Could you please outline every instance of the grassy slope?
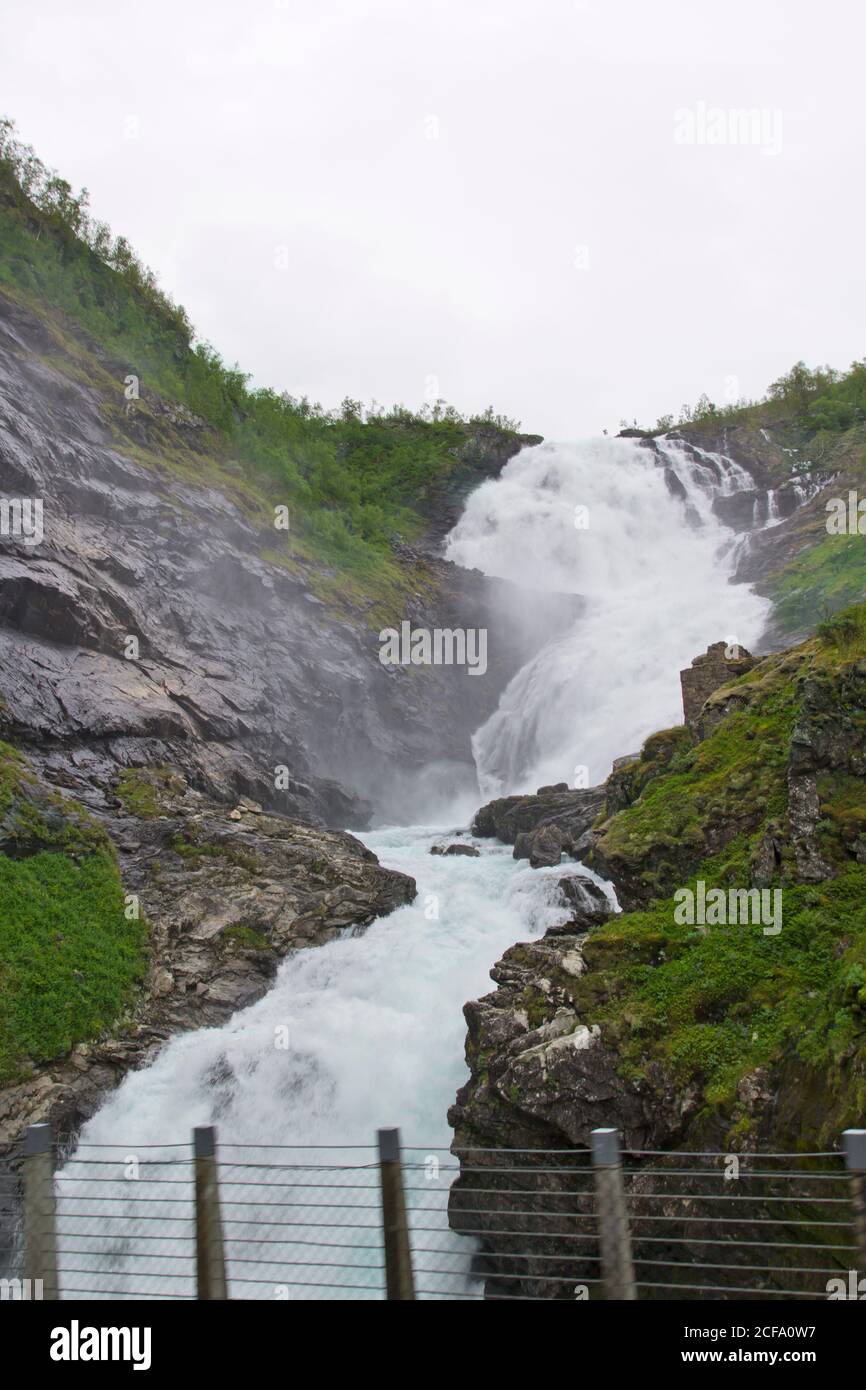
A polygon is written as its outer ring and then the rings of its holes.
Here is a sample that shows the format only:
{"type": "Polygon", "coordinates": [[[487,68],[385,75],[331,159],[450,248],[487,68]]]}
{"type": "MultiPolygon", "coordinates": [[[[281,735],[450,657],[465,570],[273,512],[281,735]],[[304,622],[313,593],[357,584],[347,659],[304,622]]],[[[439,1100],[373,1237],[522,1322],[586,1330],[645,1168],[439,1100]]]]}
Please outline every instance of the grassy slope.
{"type": "MultiPolygon", "coordinates": [[[[808,631],[821,616],[846,608],[866,596],[866,538],[859,535],[827,535],[823,511],[813,526],[804,534],[802,547],[770,576],[769,593],[775,604],[775,615],[781,630],[790,633],[808,631]]],[[[866,453],[858,430],[856,457],[846,461],[838,481],[832,490],[834,496],[847,498],[849,488],[857,489],[859,498],[866,498],[866,453]]]]}
{"type": "Polygon", "coordinates": [[[145,968],[146,929],[142,921],[126,920],[124,896],[113,850],[103,831],[73,804],[41,788],[23,760],[8,745],[0,744],[0,826],[8,853],[0,854],[0,1087],[27,1077],[30,1063],[49,1060],[115,1023],[131,1001],[145,968]]]}
{"type": "MultiPolygon", "coordinates": [[[[736,456],[762,460],[768,453],[760,432],[767,429],[785,452],[785,464],[769,469],[768,482],[777,488],[807,472],[828,480],[827,495],[847,499],[849,489],[857,490],[859,498],[866,498],[866,421],[843,414],[836,428],[818,428],[816,421],[825,418],[816,403],[812,415],[799,413],[791,401],[771,400],[726,412],[721,424],[705,421],[694,427],[684,426],[682,434],[706,445],[708,427],[714,440],[720,439],[722,428],[736,439],[736,456]]],[[[760,588],[774,601],[774,618],[778,631],[793,639],[814,629],[821,618],[866,598],[866,537],[827,534],[825,497],[820,497],[794,519],[784,551],[760,588]]]]}
{"type": "MultiPolygon", "coordinates": [[[[5,127],[0,130],[0,297],[33,313],[42,328],[42,361],[96,392],[104,420],[119,450],[165,479],[213,485],[229,496],[262,531],[262,555],[298,574],[335,610],[381,627],[404,615],[407,595],[430,590],[436,579],[423,561],[406,563],[393,549],[393,540],[412,541],[424,527],[422,510],[439,488],[482,463],[488,451],[515,452],[519,437],[511,423],[488,415],[468,421],[443,408],[424,419],[401,408],[366,419],[351,400],[336,415],[271,391],[251,391],[241,371],[227,368],[211,348],[194,342],[186,315],[161,294],[129,249],[92,224],[86,237],[75,200],[43,170],[34,181],[25,172],[37,167],[26,151],[15,156],[5,127]],[[132,372],[140,381],[140,397],[129,417],[123,384],[132,372]],[[289,506],[291,531],[274,529],[276,505],[289,506]]],[[[143,973],[146,929],[125,919],[120,874],[108,839],[68,802],[54,804],[13,750],[3,746],[0,763],[0,1086],[26,1076],[30,1064],[51,1059],[118,1021],[143,973]]],[[[123,787],[139,814],[149,812],[132,774],[123,787]]]]}
{"type": "Polygon", "coordinates": [[[624,1073],[654,1088],[694,1089],[699,1101],[698,1123],[734,1130],[754,1125],[738,1102],[737,1083],[760,1066],[774,1076],[789,1140],[808,1146],[862,1121],[866,1110],[866,869],[856,856],[866,843],[866,780],[839,770],[819,780],[821,849],[835,876],[816,884],[797,883],[791,853],[784,851],[776,880],[783,894],[782,930],[777,936],[765,936],[760,926],[695,927],[675,924],[673,891],[703,879],[708,886],[744,887],[751,884],[755,852],[769,826],[784,830],[787,801],[786,773],[791,736],[807,690],[820,690],[855,744],[863,736],[866,675],[866,610],[864,606],[828,634],[766,661],[715,698],[723,709],[735,705],[703,742],[694,743],[685,730],[664,737],[668,763],[657,758],[659,735],[634,773],[637,785],[651,771],[635,802],[602,826],[601,861],[631,879],[640,907],[615,918],[589,936],[585,954],[592,969],[577,981],[563,974],[557,983],[571,992],[583,1020],[598,1023],[620,1053],[624,1073]]]}
{"type": "Polygon", "coordinates": [[[392,540],[411,541],[424,525],[418,509],[480,450],[518,441],[516,425],[491,414],[468,420],[443,407],[423,418],[400,407],[364,418],[359,402],[346,401],[337,414],[269,390],[249,390],[243,372],[226,367],[212,347],[194,343],[185,316],[133,274],[106,262],[63,218],[35,205],[22,189],[12,163],[0,157],[0,289],[36,313],[56,343],[47,360],[98,391],[106,420],[116,432],[118,447],[153,469],[220,485],[271,531],[271,557],[294,568],[314,563],[326,596],[395,602],[417,586],[418,575],[394,556],[392,540]],[[131,372],[139,378],[141,394],[135,417],[147,426],[152,448],[130,441],[123,380],[131,372]],[[161,405],[174,402],[207,426],[197,431],[171,429],[161,405]],[[273,530],[273,508],[280,503],[290,508],[291,533],[273,530]]]}

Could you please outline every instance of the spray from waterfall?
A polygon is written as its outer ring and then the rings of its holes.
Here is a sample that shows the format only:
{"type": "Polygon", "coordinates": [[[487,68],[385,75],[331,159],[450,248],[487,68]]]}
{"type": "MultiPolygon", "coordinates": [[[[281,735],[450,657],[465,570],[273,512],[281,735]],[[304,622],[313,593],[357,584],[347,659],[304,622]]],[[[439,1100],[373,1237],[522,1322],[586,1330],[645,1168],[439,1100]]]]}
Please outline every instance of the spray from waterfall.
{"type": "Polygon", "coordinates": [[[616,756],[636,751],[651,732],[682,721],[678,671],[716,639],[754,645],[765,623],[770,604],[746,586],[728,583],[735,557],[732,532],[713,514],[712,498],[755,486],[749,474],[732,460],[664,438],[652,449],[631,440],[601,439],[579,444],[545,444],[526,450],[511,461],[499,479],[485,483],[472,496],[446,547],[447,558],[529,588],[557,589],[583,597],[586,606],[569,631],[542,649],[509,683],[494,714],[476,733],[473,744],[482,798],[534,789],[544,783],[595,784],[607,775],[616,756]]]}
{"type": "MultiPolygon", "coordinates": [[[[188,1188],[130,1181],[128,1167],[148,1146],[180,1144],[194,1125],[217,1124],[221,1152],[237,1144],[309,1146],[307,1161],[329,1161],[327,1145],[369,1144],[377,1127],[400,1125],[405,1143],[448,1147],[447,1108],[465,1077],[463,1004],[489,989],[488,971],[507,947],[568,919],[559,878],[586,871],[574,862],[536,871],[513,859],[509,846],[479,841],[479,858],[430,856],[443,827],[379,830],[363,837],[384,863],[414,875],[420,896],[358,937],[349,936],[285,960],[268,995],[223,1025],[172,1039],[149,1067],[129,1075],[84,1128],[81,1138],[103,1156],[97,1186],[71,1164],[60,1178],[59,1221],[69,1233],[60,1264],[61,1284],[100,1297],[132,1292],[155,1297],[192,1291],[191,1277],[175,1264],[167,1272],[159,1241],[190,1233],[188,1188]],[[285,1033],[289,1048],[274,1045],[285,1033]]],[[[745,587],[728,585],[733,537],[712,515],[713,493],[747,485],[729,462],[663,442],[658,455],[623,440],[528,449],[472,497],[448,547],[451,558],[515,580],[527,591],[547,588],[585,596],[585,609],[570,631],[548,645],[512,679],[495,714],[476,735],[476,754],[485,790],[535,785],[542,780],[569,780],[576,763],[600,780],[614,756],[637,747],[648,732],[680,719],[677,670],[712,640],[731,635],[748,645],[760,629],[766,605],[745,587]]],[[[232,1296],[273,1298],[274,1259],[324,1240],[321,1222],[303,1215],[279,1223],[279,1212],[229,1199],[224,1209],[232,1296]]],[[[440,1191],[423,1200],[424,1243],[468,1278],[472,1243],[447,1229],[447,1177],[443,1173],[440,1191]]],[[[371,1293],[378,1277],[364,1232],[369,1191],[347,1188],[343,1221],[354,1221],[359,1232],[355,1280],[368,1270],[371,1293]]],[[[293,1297],[321,1297],[335,1279],[327,1250],[312,1255],[293,1297]]],[[[302,1172],[293,1179],[301,1189],[310,1177],[302,1172]]]]}

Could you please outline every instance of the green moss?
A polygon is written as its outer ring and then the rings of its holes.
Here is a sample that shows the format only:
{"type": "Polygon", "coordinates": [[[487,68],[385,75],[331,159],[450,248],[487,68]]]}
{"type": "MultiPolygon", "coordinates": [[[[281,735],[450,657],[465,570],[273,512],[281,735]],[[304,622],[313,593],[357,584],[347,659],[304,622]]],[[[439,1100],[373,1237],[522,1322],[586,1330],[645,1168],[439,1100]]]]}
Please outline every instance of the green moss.
{"type": "Polygon", "coordinates": [[[18,861],[0,855],[0,1085],[9,1085],[22,1075],[26,1061],[46,1061],[107,1028],[130,1002],[145,967],[145,925],[125,918],[123,891],[114,858],[105,850],[75,861],[67,854],[45,851],[18,861]]]}
{"type": "Polygon", "coordinates": [[[194,863],[204,858],[221,858],[252,874],[261,873],[261,864],[255,856],[230,843],[223,841],[205,841],[200,838],[201,834],[199,828],[192,823],[187,823],[184,833],[180,833],[173,838],[171,846],[174,852],[183,858],[194,863]]]}
{"type": "Polygon", "coordinates": [[[573,995],[586,1023],[601,1022],[616,1040],[626,1075],[644,1078],[655,1063],[680,1087],[698,1086],[706,1106],[734,1113],[738,1080],[758,1066],[777,1067],[792,1053],[808,1069],[828,1073],[845,1065],[855,1073],[856,1084],[848,1084],[851,1123],[855,1122],[860,1085],[866,1080],[866,868],[857,865],[840,878],[818,885],[783,889],[782,931],[771,937],[758,925],[697,928],[675,924],[673,898],[645,912],[627,914],[591,933],[594,968],[607,972],[608,1001],[599,1007],[597,992],[589,997],[582,979],[573,983],[573,995]],[[654,957],[651,963],[637,963],[642,955],[654,957]]]}
{"type": "Polygon", "coordinates": [[[742,693],[742,708],[728,715],[706,739],[694,746],[689,735],[681,738],[670,755],[671,741],[667,736],[665,760],[658,759],[658,745],[649,739],[640,761],[629,769],[633,786],[642,788],[638,800],[602,825],[597,853],[602,862],[635,879],[635,892],[640,897],[665,896],[682,883],[689,864],[722,848],[720,840],[738,848],[735,856],[730,850],[725,861],[725,879],[742,878],[749,853],[765,825],[785,812],[787,801],[786,771],[788,742],[801,699],[793,682],[769,663],[760,682],[741,679],[728,689],[742,693]]]}
{"type": "Polygon", "coordinates": [[[0,814],[16,847],[16,858],[0,853],[0,1087],[24,1077],[30,1063],[49,1060],[114,1023],[132,999],[145,967],[146,924],[126,917],[123,888],[111,843],[102,828],[79,806],[40,784],[24,759],[7,744],[0,744],[0,814]]]}
{"type": "MultiPolygon", "coordinates": [[[[866,867],[857,859],[866,856],[866,779],[849,769],[859,767],[866,731],[866,606],[848,613],[795,650],[768,659],[712,698],[718,722],[703,742],[677,752],[648,780],[636,802],[605,823],[600,847],[637,888],[643,908],[617,916],[590,933],[583,949],[590,969],[576,980],[559,974],[555,983],[569,994],[583,1023],[600,1023],[608,1042],[619,1052],[623,1073],[644,1086],[695,1090],[699,1101],[698,1123],[723,1121],[735,1135],[754,1125],[738,1099],[739,1080],[759,1067],[767,1069],[787,1103],[794,1140],[825,1142],[833,1128],[862,1123],[866,1094],[866,867]],[[782,897],[781,932],[767,936],[760,925],[695,927],[676,923],[674,892],[681,888],[748,887],[758,842],[774,826],[784,846],[776,878],[782,897]],[[826,771],[818,780],[820,849],[835,875],[816,885],[797,882],[790,845],[784,843],[787,808],[787,768],[793,740],[807,736],[847,751],[850,766],[826,771]]],[[[656,762],[652,740],[643,758],[656,762]]]]}
{"type": "Polygon", "coordinates": [[[539,1027],[553,1016],[554,1009],[548,996],[542,991],[534,986],[530,986],[523,992],[518,1006],[525,1011],[530,1029],[539,1027]]]}
{"type": "Polygon", "coordinates": [[[270,949],[270,944],[266,936],[259,930],[240,924],[228,928],[222,935],[221,940],[226,945],[244,949],[263,950],[270,949]]]}
{"type": "Polygon", "coordinates": [[[866,539],[860,536],[840,535],[824,535],[812,545],[800,550],[780,572],[773,585],[774,617],[784,632],[809,631],[815,624],[816,615],[861,601],[866,593],[866,539]]]}
{"type": "Polygon", "coordinates": [[[23,779],[28,775],[23,761],[16,751],[7,743],[0,741],[0,817],[5,816],[10,808],[23,779]]]}
{"type": "Polygon", "coordinates": [[[126,770],[120,777],[117,784],[117,794],[127,812],[141,819],[150,819],[160,815],[160,805],[155,784],[148,770],[137,768],[126,770]]]}

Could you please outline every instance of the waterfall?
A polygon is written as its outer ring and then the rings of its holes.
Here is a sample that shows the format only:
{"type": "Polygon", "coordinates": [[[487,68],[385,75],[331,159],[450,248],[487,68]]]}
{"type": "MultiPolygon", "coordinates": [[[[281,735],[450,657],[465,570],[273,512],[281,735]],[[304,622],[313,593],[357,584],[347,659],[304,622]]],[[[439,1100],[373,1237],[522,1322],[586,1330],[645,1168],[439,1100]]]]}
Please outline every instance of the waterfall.
{"type": "MultiPolygon", "coordinates": [[[[490,968],[506,948],[569,918],[557,884],[562,875],[586,871],[574,863],[533,871],[507,847],[478,840],[479,858],[430,856],[443,826],[377,830],[362,837],[383,863],[415,876],[420,896],[367,930],[285,959],[268,994],[223,1025],[174,1037],[146,1069],[130,1074],[82,1129],[78,1154],[102,1155],[95,1180],[72,1157],[59,1177],[60,1286],[100,1297],[136,1292],[155,1297],[193,1292],[170,1238],[191,1235],[189,1182],[181,1174],[168,1189],[135,1174],[139,1156],[160,1162],[173,1151],[146,1146],[183,1144],[195,1125],[217,1124],[221,1152],[249,1144],[265,1163],[277,1145],[308,1145],[309,1161],[332,1152],[323,1146],[370,1145],[377,1127],[400,1126],[405,1145],[448,1147],[447,1108],[465,1077],[463,1003],[488,991],[490,968]],[[287,1029],[288,1047],[274,1045],[276,1036],[287,1029]]],[[[472,496],[447,548],[452,560],[514,579],[527,593],[548,588],[584,596],[585,608],[571,630],[549,644],[512,679],[494,715],[476,734],[475,749],[484,790],[534,786],[542,780],[570,780],[576,764],[586,764],[592,781],[604,776],[614,756],[636,749],[647,733],[681,719],[677,670],[720,635],[749,643],[761,627],[766,605],[745,587],[729,585],[731,535],[712,514],[714,493],[747,485],[731,461],[663,440],[657,453],[624,440],[527,449],[472,496]]],[[[355,1285],[369,1266],[369,1285],[361,1291],[334,1289],[333,1253],[315,1247],[322,1226],[304,1225],[309,1196],[301,1173],[296,1193],[279,1190],[305,1213],[289,1237],[266,1202],[242,1204],[243,1187],[226,1189],[229,1284],[234,1296],[273,1298],[279,1258],[295,1258],[299,1242],[314,1247],[292,1296],[375,1297],[374,1259],[358,1236],[355,1285]]],[[[471,1242],[448,1231],[446,1174],[419,1202],[426,1243],[457,1277],[468,1281],[471,1242]]],[[[347,1184],[342,1222],[357,1220],[376,1196],[347,1184]]],[[[180,1170],[146,1168],[154,1178],[180,1170]]]]}
{"type": "MultiPolygon", "coordinates": [[[[557,881],[580,870],[576,864],[534,871],[503,845],[475,840],[479,858],[432,856],[428,851],[443,829],[431,826],[374,831],[363,837],[383,862],[416,877],[419,898],[370,926],[365,933],[299,952],[283,962],[269,994],[222,1026],[176,1036],[147,1068],[129,1075],[82,1130],[78,1150],[60,1173],[58,1207],[64,1254],[60,1261],[61,1286],[95,1298],[132,1293],[150,1297],[192,1295],[195,1285],[176,1253],[191,1246],[189,1170],[166,1165],[196,1125],[217,1124],[222,1162],[274,1164],[274,1146],[307,1146],[303,1162],[336,1164],[351,1157],[350,1147],[373,1145],[377,1128],[400,1127],[404,1144],[439,1152],[444,1163],[451,1136],[445,1114],[465,1076],[463,1004],[490,989],[489,969],[508,947],[569,919],[557,881]],[[95,1169],[79,1163],[79,1155],[101,1160],[95,1169]],[[275,1045],[282,1029],[287,1029],[288,1048],[275,1045]],[[253,1145],[242,1155],[233,1145],[253,1145]]],[[[328,1216],[310,1204],[344,1203],[332,1216],[341,1229],[358,1222],[357,1250],[348,1251],[354,1274],[348,1280],[333,1269],[301,1269],[307,1284],[301,1297],[376,1297],[375,1261],[364,1242],[369,1203],[378,1204],[374,1171],[360,1191],[350,1174],[345,1193],[308,1191],[309,1173],[287,1173],[262,1201],[252,1179],[265,1179],[264,1172],[229,1169],[250,1184],[223,1190],[223,1213],[228,1225],[228,1274],[234,1297],[273,1299],[285,1275],[278,1262],[298,1259],[298,1241],[314,1249],[304,1258],[322,1263],[335,1256],[315,1250],[328,1216]],[[291,1205],[295,1225],[288,1233],[276,1219],[274,1198],[291,1205]],[[331,1286],[357,1284],[357,1293],[331,1286]]],[[[413,1223],[426,1229],[423,1245],[437,1247],[432,1263],[451,1272],[441,1285],[452,1292],[467,1280],[472,1243],[448,1230],[446,1208],[451,1171],[445,1170],[413,1197],[413,1223]]]]}
{"type": "Polygon", "coordinates": [[[585,609],[565,635],[550,643],[511,680],[491,718],[476,733],[473,745],[483,799],[548,783],[595,784],[608,774],[614,757],[636,751],[649,733],[682,721],[678,671],[711,642],[725,637],[749,648],[763,628],[770,605],[747,587],[728,583],[734,559],[733,534],[712,512],[712,497],[754,487],[749,475],[731,460],[663,438],[656,452],[632,440],[604,439],[578,444],[544,444],[522,451],[496,480],[485,483],[472,495],[447,545],[447,558],[528,587],[557,589],[584,597],[585,609]]]}

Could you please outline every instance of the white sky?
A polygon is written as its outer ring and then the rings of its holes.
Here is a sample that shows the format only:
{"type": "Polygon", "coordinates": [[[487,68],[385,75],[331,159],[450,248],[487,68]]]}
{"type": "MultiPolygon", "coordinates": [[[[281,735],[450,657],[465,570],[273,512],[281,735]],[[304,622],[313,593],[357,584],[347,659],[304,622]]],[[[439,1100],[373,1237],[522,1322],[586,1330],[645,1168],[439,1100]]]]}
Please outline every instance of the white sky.
{"type": "Polygon", "coordinates": [[[273,0],[83,0],[0,0],[0,106],[47,163],[90,191],[92,210],[129,239],[224,357],[253,373],[255,381],[336,405],[344,395],[418,407],[432,390],[465,410],[492,405],[551,438],[573,438],[636,417],[644,424],[705,392],[720,402],[734,377],[741,393],[753,396],[798,358],[844,366],[864,352],[863,58],[866,9],[855,0],[728,0],[723,4],[687,0],[273,0]],[[782,112],[781,153],[759,144],[677,144],[674,113],[706,107],[782,112]]]}

